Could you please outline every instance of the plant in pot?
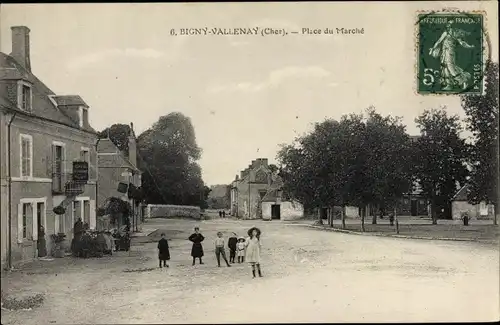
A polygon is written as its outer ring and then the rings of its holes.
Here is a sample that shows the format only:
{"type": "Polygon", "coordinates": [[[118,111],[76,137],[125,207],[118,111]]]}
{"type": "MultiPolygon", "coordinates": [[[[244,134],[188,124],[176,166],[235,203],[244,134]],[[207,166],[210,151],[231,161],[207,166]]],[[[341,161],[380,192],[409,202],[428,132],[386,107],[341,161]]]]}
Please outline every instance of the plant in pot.
{"type": "Polygon", "coordinates": [[[58,234],[53,234],[52,233],[51,238],[54,244],[53,256],[59,258],[61,258],[65,256],[64,251],[62,243],[64,242],[66,235],[63,233],[56,233],[58,234]]]}

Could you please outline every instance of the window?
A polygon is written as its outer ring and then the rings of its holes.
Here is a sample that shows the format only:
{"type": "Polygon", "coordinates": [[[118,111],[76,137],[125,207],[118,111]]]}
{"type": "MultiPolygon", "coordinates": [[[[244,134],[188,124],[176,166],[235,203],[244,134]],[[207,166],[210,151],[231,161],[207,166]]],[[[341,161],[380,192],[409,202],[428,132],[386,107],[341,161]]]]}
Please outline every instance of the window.
{"type": "Polygon", "coordinates": [[[90,161],[90,153],[89,149],[83,147],[80,153],[80,160],[89,163],[90,161]]]}
{"type": "Polygon", "coordinates": [[[79,127],[85,127],[88,122],[88,110],[86,107],[80,106],[78,111],[79,127]]]}
{"type": "Polygon", "coordinates": [[[32,112],[32,89],[29,83],[28,83],[24,81],[19,81],[17,85],[17,107],[21,110],[28,112],[32,112]]]}
{"type": "Polygon", "coordinates": [[[82,217],[81,214],[81,202],[79,201],[74,201],[73,204],[73,220],[75,221],[82,217]]]}
{"type": "Polygon", "coordinates": [[[28,228],[27,230],[28,218],[28,214],[30,206],[30,204],[28,203],[24,203],[22,206],[23,209],[22,214],[22,223],[23,231],[22,229],[23,239],[25,239],[27,238],[27,234],[28,228]]]}
{"type": "Polygon", "coordinates": [[[32,141],[32,137],[29,135],[21,135],[21,147],[20,149],[21,153],[20,158],[21,156],[21,167],[20,176],[23,177],[32,177],[32,156],[33,152],[32,141]]]}
{"type": "Polygon", "coordinates": [[[52,146],[53,163],[52,168],[52,177],[53,193],[61,193],[64,188],[63,169],[64,171],[64,149],[63,144],[55,143],[52,146]]]}
{"type": "Polygon", "coordinates": [[[83,108],[82,111],[82,118],[81,127],[85,127],[85,124],[88,123],[88,110],[87,108],[83,108]]]}

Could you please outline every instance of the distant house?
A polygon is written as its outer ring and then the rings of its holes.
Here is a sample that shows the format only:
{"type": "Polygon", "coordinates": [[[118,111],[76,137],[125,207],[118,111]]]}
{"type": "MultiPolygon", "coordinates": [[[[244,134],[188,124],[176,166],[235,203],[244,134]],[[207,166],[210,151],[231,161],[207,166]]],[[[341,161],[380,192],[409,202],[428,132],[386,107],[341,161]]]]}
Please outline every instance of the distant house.
{"type": "Polygon", "coordinates": [[[94,229],[96,220],[97,132],[89,125],[89,107],[79,95],[61,96],[56,94],[34,75],[31,69],[29,29],[24,26],[12,27],[12,52],[8,55],[0,52],[0,138],[2,142],[0,147],[1,211],[1,246],[2,266],[7,263],[11,266],[38,257],[38,243],[41,226],[44,226],[47,250],[50,255],[52,243],[50,234],[64,233],[68,243],[72,237],[72,230],[75,220],[80,217],[94,229]],[[58,207],[63,214],[55,215],[54,207],[58,207]]]}
{"type": "Polygon", "coordinates": [[[304,215],[304,208],[302,204],[287,197],[283,193],[282,186],[283,188],[283,182],[277,175],[275,181],[272,183],[270,188],[264,196],[261,203],[262,207],[262,219],[267,220],[293,220],[302,218],[304,215]]]}
{"type": "Polygon", "coordinates": [[[283,198],[281,189],[283,184],[279,176],[273,174],[268,165],[268,159],[264,158],[260,158],[253,161],[245,170],[241,171],[240,176],[237,175],[231,186],[231,215],[246,219],[260,219],[269,220],[273,219],[284,220],[296,219],[302,217],[304,212],[302,205],[297,202],[292,202],[283,198]]]}
{"type": "MultiPolygon", "coordinates": [[[[142,220],[141,197],[133,194],[140,191],[142,182],[141,177],[141,172],[137,166],[137,152],[135,135],[131,126],[131,131],[128,138],[128,153],[121,152],[115,144],[108,138],[100,139],[97,146],[99,175],[98,176],[98,207],[104,207],[108,199],[112,197],[119,198],[130,203],[133,210],[133,218],[130,220],[132,228],[142,220]]],[[[99,227],[104,227],[100,223],[99,227]]]]}
{"type": "Polygon", "coordinates": [[[463,213],[466,212],[468,213],[469,217],[479,219],[492,219],[494,216],[494,204],[487,204],[484,201],[474,205],[469,203],[467,199],[467,193],[469,185],[465,185],[458,191],[452,199],[452,219],[460,219],[463,213]]]}

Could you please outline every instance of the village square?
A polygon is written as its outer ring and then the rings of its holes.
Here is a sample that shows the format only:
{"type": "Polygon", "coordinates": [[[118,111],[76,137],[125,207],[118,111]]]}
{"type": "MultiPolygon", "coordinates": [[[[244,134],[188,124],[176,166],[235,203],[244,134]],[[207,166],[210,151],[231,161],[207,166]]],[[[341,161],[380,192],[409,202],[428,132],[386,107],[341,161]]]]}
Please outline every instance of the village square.
{"type": "MultiPolygon", "coordinates": [[[[465,14],[455,13],[418,20],[420,32],[429,33],[416,55],[412,44],[403,48],[413,57],[396,69],[406,69],[420,62],[416,86],[388,76],[391,59],[388,51],[376,72],[369,67],[375,61],[362,57],[364,70],[333,81],[332,72],[346,68],[318,52],[285,53],[304,63],[282,63],[263,48],[248,57],[237,49],[249,44],[236,42],[234,37],[249,37],[245,31],[279,30],[283,40],[294,34],[292,26],[277,27],[266,21],[255,27],[235,27],[216,42],[202,56],[193,55],[210,31],[224,27],[185,27],[161,41],[153,26],[172,27],[154,15],[137,25],[142,36],[135,35],[126,18],[147,14],[131,7],[105,7],[94,18],[69,6],[59,10],[104,27],[111,9],[122,11],[115,18],[122,31],[97,32],[75,27],[80,34],[70,41],[72,29],[55,31],[40,23],[51,16],[39,6],[2,5],[2,17],[8,13],[7,25],[3,22],[0,58],[1,295],[2,324],[337,322],[434,322],[499,321],[499,231],[498,52],[483,58],[482,39],[467,40],[476,30],[465,14]],[[457,54],[467,50],[482,72],[481,79],[457,54]],[[234,60],[218,60],[217,46],[236,53],[234,60]],[[368,84],[355,76],[383,72],[384,77],[368,84]],[[96,54],[81,54],[78,46],[95,46],[96,54]],[[54,44],[49,47],[42,41],[53,36],[54,44]],[[239,66],[242,78],[231,79],[239,66]],[[402,88],[388,91],[385,82],[402,88]],[[258,82],[260,68],[267,77],[258,82]],[[186,39],[200,36],[198,43],[186,39]],[[309,56],[319,63],[306,62],[309,56]]],[[[372,31],[379,18],[341,34],[349,48],[372,31]]],[[[487,24],[481,13],[474,13],[474,23],[487,24]]],[[[325,40],[313,44],[326,51],[325,40]]],[[[174,10],[188,14],[189,9],[173,6],[174,10]]],[[[302,30],[303,37],[314,37],[315,33],[302,30]]],[[[73,26],[61,17],[61,26],[73,26]]]]}

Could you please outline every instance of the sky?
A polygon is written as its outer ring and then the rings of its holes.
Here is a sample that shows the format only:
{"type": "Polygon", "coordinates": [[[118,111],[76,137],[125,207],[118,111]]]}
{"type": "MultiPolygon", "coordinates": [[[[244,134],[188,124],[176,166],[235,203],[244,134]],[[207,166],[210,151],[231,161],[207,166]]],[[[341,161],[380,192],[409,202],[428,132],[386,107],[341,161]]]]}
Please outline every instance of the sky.
{"type": "Polygon", "coordinates": [[[256,158],[267,158],[273,164],[281,144],[292,142],[295,137],[311,129],[314,123],[352,113],[360,113],[372,105],[379,113],[402,117],[409,134],[419,134],[414,119],[426,109],[446,106],[449,113],[464,116],[458,96],[417,95],[416,90],[415,63],[415,17],[418,10],[440,10],[446,7],[464,10],[482,10],[486,12],[486,29],[493,43],[490,56],[498,63],[498,5],[496,1],[480,2],[435,2],[278,3],[245,3],[59,4],[0,5],[0,50],[6,54],[11,52],[10,26],[22,25],[30,27],[31,70],[58,95],[78,94],[88,103],[90,124],[99,131],[115,123],[133,123],[137,135],[147,129],[163,115],[177,111],[191,118],[199,146],[204,150],[200,162],[206,185],[227,184],[256,158]],[[179,35],[181,28],[269,28],[288,31],[288,35],[186,35],[179,35]],[[338,35],[302,35],[303,28],[324,30],[342,28],[363,28],[364,34],[338,35]],[[176,29],[178,36],[171,36],[171,29],[176,29]]]}

